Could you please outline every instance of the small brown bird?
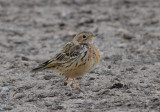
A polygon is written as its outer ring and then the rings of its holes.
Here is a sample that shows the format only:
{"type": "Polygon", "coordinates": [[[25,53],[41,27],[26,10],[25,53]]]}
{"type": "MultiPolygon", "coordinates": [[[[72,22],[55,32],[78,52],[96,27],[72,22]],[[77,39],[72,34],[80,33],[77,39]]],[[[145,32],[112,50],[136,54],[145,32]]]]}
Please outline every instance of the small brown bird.
{"type": "Polygon", "coordinates": [[[73,81],[79,90],[82,91],[76,82],[75,79],[77,77],[84,75],[84,74],[89,72],[94,69],[97,64],[98,64],[100,57],[99,50],[93,43],[93,37],[95,37],[97,36],[90,32],[83,32],[76,35],[71,42],[68,42],[63,48],[60,53],[57,53],[54,57],[47,61],[41,64],[36,68],[35,68],[31,71],[36,71],[44,69],[51,69],[55,71],[61,75],[65,76],[69,87],[72,93],[72,89],[69,82],[68,78],[72,78],[73,80],[73,81]]]}

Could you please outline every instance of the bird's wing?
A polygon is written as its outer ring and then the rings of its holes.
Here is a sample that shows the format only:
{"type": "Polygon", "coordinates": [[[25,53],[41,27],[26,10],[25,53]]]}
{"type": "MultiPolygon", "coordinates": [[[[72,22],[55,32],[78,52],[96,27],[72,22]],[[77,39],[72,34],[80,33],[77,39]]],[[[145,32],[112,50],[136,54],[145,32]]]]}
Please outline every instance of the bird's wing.
{"type": "Polygon", "coordinates": [[[72,42],[70,42],[66,44],[63,48],[60,53],[57,53],[54,57],[38,66],[37,68],[33,69],[33,71],[34,71],[47,68],[52,68],[53,66],[53,68],[57,66],[60,66],[61,64],[68,63],[73,60],[74,60],[80,56],[85,50],[83,45],[77,45],[72,42]]]}

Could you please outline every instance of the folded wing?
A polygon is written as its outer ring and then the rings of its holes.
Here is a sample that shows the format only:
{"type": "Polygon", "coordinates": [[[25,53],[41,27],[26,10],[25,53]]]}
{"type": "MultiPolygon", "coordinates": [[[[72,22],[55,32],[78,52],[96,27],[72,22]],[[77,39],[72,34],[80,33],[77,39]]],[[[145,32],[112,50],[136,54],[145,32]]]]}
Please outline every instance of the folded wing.
{"type": "Polygon", "coordinates": [[[85,52],[84,47],[83,49],[83,45],[77,45],[72,42],[70,42],[66,44],[63,48],[60,53],[57,53],[54,57],[47,61],[41,64],[36,68],[32,69],[32,71],[36,71],[44,69],[51,68],[53,69],[57,67],[61,67],[62,65],[66,63],[70,63],[72,61],[77,59],[75,58],[78,58],[81,54],[81,53],[85,52]]]}

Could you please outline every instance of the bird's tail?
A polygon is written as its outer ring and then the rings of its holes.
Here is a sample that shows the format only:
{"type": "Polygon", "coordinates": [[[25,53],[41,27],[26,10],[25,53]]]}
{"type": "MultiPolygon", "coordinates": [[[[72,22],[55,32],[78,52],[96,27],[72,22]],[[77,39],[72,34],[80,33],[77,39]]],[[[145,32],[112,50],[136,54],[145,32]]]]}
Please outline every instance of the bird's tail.
{"type": "Polygon", "coordinates": [[[41,64],[37,67],[31,70],[31,72],[34,72],[42,70],[46,68],[49,62],[50,61],[47,61],[41,64]]]}
{"type": "Polygon", "coordinates": [[[31,70],[31,72],[33,72],[45,69],[52,67],[53,69],[54,65],[52,62],[52,60],[49,60],[41,64],[37,67],[31,70]],[[52,64],[51,65],[51,63],[52,63],[52,64]]]}
{"type": "Polygon", "coordinates": [[[33,72],[39,71],[44,69],[44,67],[43,66],[39,66],[35,68],[30,71],[33,72]]]}
{"type": "Polygon", "coordinates": [[[31,72],[35,72],[41,70],[43,69],[38,67],[33,69],[32,68],[31,72]]]}

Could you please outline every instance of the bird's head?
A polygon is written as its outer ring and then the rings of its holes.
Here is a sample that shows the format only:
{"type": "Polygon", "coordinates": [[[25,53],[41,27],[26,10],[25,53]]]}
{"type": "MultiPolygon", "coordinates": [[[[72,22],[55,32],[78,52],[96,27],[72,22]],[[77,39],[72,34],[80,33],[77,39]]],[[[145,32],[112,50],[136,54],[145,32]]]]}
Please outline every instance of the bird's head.
{"type": "Polygon", "coordinates": [[[96,34],[94,34],[90,32],[82,32],[78,34],[74,37],[73,41],[77,43],[93,43],[93,38],[96,37],[96,34]]]}

